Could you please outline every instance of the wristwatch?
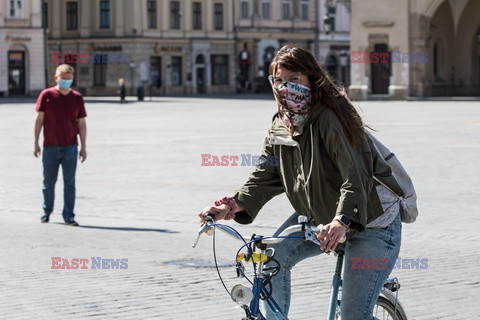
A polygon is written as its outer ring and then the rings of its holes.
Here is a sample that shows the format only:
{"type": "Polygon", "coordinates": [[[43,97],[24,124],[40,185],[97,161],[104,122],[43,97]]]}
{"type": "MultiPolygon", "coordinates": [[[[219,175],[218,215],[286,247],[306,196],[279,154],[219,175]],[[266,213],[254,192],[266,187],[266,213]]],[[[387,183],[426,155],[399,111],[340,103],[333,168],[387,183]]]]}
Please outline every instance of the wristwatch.
{"type": "Polygon", "coordinates": [[[349,228],[351,224],[351,220],[347,217],[344,215],[338,215],[332,220],[336,220],[343,224],[345,227],[349,228]]]}

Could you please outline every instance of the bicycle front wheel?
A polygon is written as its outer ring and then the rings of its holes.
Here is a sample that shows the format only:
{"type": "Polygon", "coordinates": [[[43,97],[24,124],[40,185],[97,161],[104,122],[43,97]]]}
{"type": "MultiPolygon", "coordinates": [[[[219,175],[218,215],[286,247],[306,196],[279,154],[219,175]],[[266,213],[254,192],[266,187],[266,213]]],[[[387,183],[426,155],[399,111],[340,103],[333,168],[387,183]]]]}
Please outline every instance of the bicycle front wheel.
{"type": "Polygon", "coordinates": [[[401,305],[399,301],[396,300],[394,295],[387,291],[383,291],[378,298],[374,309],[373,316],[381,320],[407,320],[406,314],[401,305]]]}

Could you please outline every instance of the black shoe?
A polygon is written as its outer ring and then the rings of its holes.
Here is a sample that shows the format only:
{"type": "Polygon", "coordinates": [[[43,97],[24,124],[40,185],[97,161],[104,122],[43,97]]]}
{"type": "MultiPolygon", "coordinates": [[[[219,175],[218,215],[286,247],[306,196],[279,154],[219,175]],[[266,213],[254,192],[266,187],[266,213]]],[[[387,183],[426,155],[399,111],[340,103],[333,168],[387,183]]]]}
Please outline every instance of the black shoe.
{"type": "Polygon", "coordinates": [[[46,214],[42,216],[41,219],[41,223],[48,223],[49,221],[49,215],[51,214],[46,214]]]}
{"type": "Polygon", "coordinates": [[[74,220],[69,220],[71,221],[66,221],[65,224],[69,226],[79,226],[79,224],[74,220]]]}

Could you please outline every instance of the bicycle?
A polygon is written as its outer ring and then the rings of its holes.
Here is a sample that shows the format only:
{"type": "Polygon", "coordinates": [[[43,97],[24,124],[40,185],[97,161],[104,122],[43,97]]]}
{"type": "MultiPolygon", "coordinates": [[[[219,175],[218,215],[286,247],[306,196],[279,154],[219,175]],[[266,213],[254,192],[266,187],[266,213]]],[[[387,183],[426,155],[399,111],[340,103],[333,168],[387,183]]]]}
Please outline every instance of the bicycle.
{"type": "MultiPolygon", "coordinates": [[[[299,216],[297,225],[290,226],[277,236],[265,237],[254,234],[250,237],[245,237],[232,227],[215,221],[213,215],[207,215],[204,223],[198,231],[198,236],[192,247],[195,248],[202,234],[206,233],[213,236],[214,245],[213,247],[216,270],[225,289],[229,294],[233,301],[240,305],[245,312],[245,316],[241,320],[266,320],[260,309],[260,300],[264,300],[278,320],[288,320],[283,314],[278,305],[271,296],[270,279],[276,274],[274,270],[264,270],[264,264],[268,261],[274,260],[274,252],[268,248],[269,244],[278,243],[289,238],[302,238],[320,245],[317,235],[321,232],[323,225],[315,226],[307,224],[307,216],[299,216]],[[236,264],[237,277],[246,279],[252,287],[248,287],[238,283],[229,291],[226,287],[221,276],[217,262],[215,250],[215,232],[217,228],[229,235],[243,242],[243,244],[237,252],[236,259],[236,264]],[[248,278],[243,261],[251,263],[253,270],[253,279],[248,278]],[[297,232],[303,232],[303,236],[290,236],[297,232]]],[[[398,292],[400,285],[397,278],[391,278],[386,281],[376,302],[373,315],[379,319],[407,320],[406,314],[398,299],[398,292]]],[[[333,320],[340,319],[340,308],[342,279],[341,275],[343,264],[344,252],[338,249],[335,253],[337,260],[334,275],[332,281],[328,315],[327,320],[333,320]]]]}

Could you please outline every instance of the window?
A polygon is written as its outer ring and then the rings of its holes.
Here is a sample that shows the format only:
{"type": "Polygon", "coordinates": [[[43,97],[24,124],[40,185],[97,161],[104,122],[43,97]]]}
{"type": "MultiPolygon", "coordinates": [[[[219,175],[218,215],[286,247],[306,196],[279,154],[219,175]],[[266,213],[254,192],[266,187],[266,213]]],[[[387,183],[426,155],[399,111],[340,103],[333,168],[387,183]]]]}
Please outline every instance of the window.
{"type": "Polygon", "coordinates": [[[219,3],[215,3],[214,6],[214,29],[217,30],[223,30],[223,4],[219,3]]]}
{"type": "Polygon", "coordinates": [[[170,25],[171,29],[180,29],[180,2],[178,1],[171,1],[170,4],[170,25]]]}
{"type": "Polygon", "coordinates": [[[335,23],[336,7],[328,7],[328,14],[330,25],[330,31],[335,31],[335,23]]]}
{"type": "Polygon", "coordinates": [[[325,64],[328,72],[333,78],[337,78],[337,68],[338,66],[337,59],[334,55],[330,55],[326,58],[326,62],[325,64]]]}
{"type": "Polygon", "coordinates": [[[44,2],[42,4],[42,27],[44,28],[48,28],[48,3],[44,2]]]}
{"type": "Polygon", "coordinates": [[[201,54],[200,54],[196,57],[195,62],[197,64],[204,64],[205,62],[204,56],[201,54]]]}
{"type": "Polygon", "coordinates": [[[213,55],[211,56],[212,66],[212,84],[215,85],[226,85],[229,83],[228,78],[229,80],[228,73],[228,55],[213,55]]]}
{"type": "Polygon", "coordinates": [[[255,17],[260,16],[260,1],[262,0],[253,0],[253,14],[255,17]]]}
{"type": "Polygon", "coordinates": [[[105,87],[106,83],[107,65],[106,63],[95,63],[93,64],[94,82],[94,86],[99,87],[105,87]]]}
{"type": "Polygon", "coordinates": [[[271,0],[262,0],[262,18],[266,19],[270,19],[271,17],[271,0]]]}
{"type": "Polygon", "coordinates": [[[182,57],[174,57],[176,56],[172,57],[171,66],[172,71],[171,76],[171,82],[173,86],[181,86],[182,84],[182,57]]]}
{"type": "Polygon", "coordinates": [[[9,14],[8,18],[19,19],[25,18],[24,17],[24,13],[25,1],[23,0],[11,0],[9,1],[8,2],[8,10],[9,14]]]}
{"type": "Polygon", "coordinates": [[[157,27],[157,1],[155,0],[149,0],[147,3],[147,10],[148,28],[151,29],[156,29],[157,27]]]}
{"type": "Polygon", "coordinates": [[[102,0],[100,3],[100,28],[102,29],[106,29],[110,28],[110,1],[106,0],[102,0]]]}
{"type": "Polygon", "coordinates": [[[290,0],[283,0],[282,3],[282,19],[290,19],[291,14],[290,11],[290,0]]]}
{"type": "Polygon", "coordinates": [[[201,30],[202,28],[202,4],[199,2],[193,2],[193,11],[192,22],[192,26],[194,30],[201,30]]]}
{"type": "MultiPolygon", "coordinates": [[[[443,80],[444,76],[445,76],[443,68],[444,64],[442,62],[444,61],[443,56],[443,44],[440,39],[437,39],[434,44],[433,49],[433,71],[435,79],[436,80],[443,80]]],[[[422,61],[422,57],[420,57],[420,61],[422,61]]]]}
{"type": "Polygon", "coordinates": [[[76,30],[78,26],[77,24],[78,20],[77,3],[78,2],[68,2],[66,3],[67,17],[67,24],[66,29],[69,30],[76,30]]]}
{"type": "Polygon", "coordinates": [[[248,19],[249,17],[249,0],[241,0],[240,5],[240,18],[243,19],[248,19]]]}
{"type": "Polygon", "coordinates": [[[309,0],[301,0],[301,19],[304,20],[309,20],[309,0]]]}

